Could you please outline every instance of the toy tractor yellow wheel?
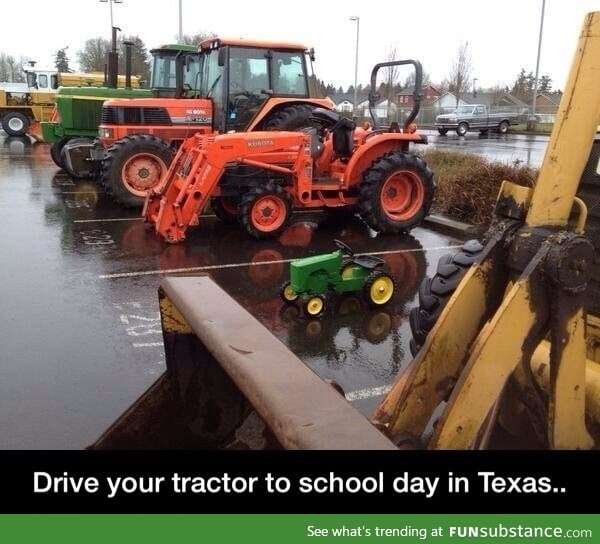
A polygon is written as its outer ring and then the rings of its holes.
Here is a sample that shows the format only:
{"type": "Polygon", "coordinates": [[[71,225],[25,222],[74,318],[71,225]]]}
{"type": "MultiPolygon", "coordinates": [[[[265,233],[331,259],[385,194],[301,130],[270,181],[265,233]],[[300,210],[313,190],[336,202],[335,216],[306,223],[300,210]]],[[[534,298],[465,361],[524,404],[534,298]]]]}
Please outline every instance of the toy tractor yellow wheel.
{"type": "Polygon", "coordinates": [[[304,305],[304,309],[306,314],[311,317],[317,317],[322,315],[325,309],[325,301],[324,297],[320,295],[316,295],[309,298],[304,305]]]}
{"type": "Polygon", "coordinates": [[[281,298],[286,302],[290,303],[296,301],[298,298],[298,294],[293,290],[289,281],[288,281],[283,284],[280,293],[281,298]]]}
{"type": "Polygon", "coordinates": [[[370,274],[364,286],[364,293],[365,297],[369,303],[375,306],[380,306],[386,304],[393,297],[395,290],[395,283],[393,277],[386,272],[376,270],[370,274]]]}

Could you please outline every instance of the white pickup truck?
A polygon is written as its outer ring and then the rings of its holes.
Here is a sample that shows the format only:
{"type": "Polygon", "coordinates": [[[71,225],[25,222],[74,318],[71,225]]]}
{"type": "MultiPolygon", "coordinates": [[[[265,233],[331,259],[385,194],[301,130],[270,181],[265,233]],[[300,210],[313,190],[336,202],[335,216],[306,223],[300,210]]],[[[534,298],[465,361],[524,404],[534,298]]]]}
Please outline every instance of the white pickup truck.
{"type": "Polygon", "coordinates": [[[444,135],[450,130],[455,130],[459,136],[464,136],[469,130],[478,130],[484,133],[490,130],[494,130],[504,135],[508,130],[510,125],[514,125],[518,124],[517,115],[499,112],[500,113],[489,113],[487,106],[480,104],[459,106],[453,113],[438,115],[436,118],[435,125],[440,135],[444,135]]]}

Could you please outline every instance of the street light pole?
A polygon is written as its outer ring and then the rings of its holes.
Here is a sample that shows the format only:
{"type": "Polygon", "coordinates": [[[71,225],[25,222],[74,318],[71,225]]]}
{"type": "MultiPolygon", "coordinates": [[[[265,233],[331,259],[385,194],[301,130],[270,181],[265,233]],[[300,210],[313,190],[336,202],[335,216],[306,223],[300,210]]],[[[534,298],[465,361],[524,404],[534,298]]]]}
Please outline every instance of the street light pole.
{"type": "Polygon", "coordinates": [[[357,89],[358,60],[359,46],[359,28],[360,20],[359,16],[351,16],[350,19],[352,21],[356,21],[356,43],[355,66],[354,89],[354,97],[353,116],[357,119],[357,108],[358,104],[357,102],[358,98],[357,89]]]}
{"type": "Polygon", "coordinates": [[[179,43],[183,43],[182,21],[182,0],[179,0],[179,43]]]}
{"type": "Polygon", "coordinates": [[[535,123],[536,101],[538,89],[538,84],[539,68],[541,52],[542,39],[544,18],[545,4],[545,0],[542,0],[542,5],[540,21],[537,56],[535,77],[534,86],[534,91],[532,105],[532,119],[535,123]]]}
{"type": "Polygon", "coordinates": [[[113,12],[112,7],[114,2],[119,4],[123,3],[123,0],[100,0],[100,2],[107,3],[109,4],[111,32],[112,32],[112,28],[114,27],[113,16],[113,12]]]}

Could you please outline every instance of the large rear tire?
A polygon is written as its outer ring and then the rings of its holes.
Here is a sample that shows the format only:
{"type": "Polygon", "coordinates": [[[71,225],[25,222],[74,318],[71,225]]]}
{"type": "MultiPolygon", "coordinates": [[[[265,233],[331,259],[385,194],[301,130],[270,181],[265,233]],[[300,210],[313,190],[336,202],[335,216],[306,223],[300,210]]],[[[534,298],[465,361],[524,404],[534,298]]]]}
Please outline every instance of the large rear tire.
{"type": "Polygon", "coordinates": [[[146,194],[157,185],[168,168],[173,156],[173,149],[165,142],[153,135],[131,135],[123,138],[114,143],[105,153],[102,169],[101,182],[112,195],[115,200],[126,207],[142,207],[146,194]]]}
{"type": "Polygon", "coordinates": [[[14,111],[6,114],[1,121],[2,127],[8,136],[25,136],[30,125],[30,121],[27,116],[19,112],[14,111]]]}
{"type": "Polygon", "coordinates": [[[419,305],[411,310],[409,320],[412,333],[410,344],[411,354],[416,355],[425,341],[427,336],[437,321],[448,301],[471,266],[477,259],[484,246],[477,240],[471,240],[466,242],[457,254],[446,254],[439,259],[436,274],[431,278],[426,278],[422,281],[419,291],[419,305]]]}
{"type": "Polygon", "coordinates": [[[399,152],[393,152],[382,157],[373,163],[371,167],[366,170],[359,186],[359,199],[358,203],[361,217],[372,228],[377,231],[389,233],[407,232],[419,224],[428,212],[432,202],[435,188],[433,174],[424,161],[415,155],[399,152]]]}
{"type": "Polygon", "coordinates": [[[277,130],[292,131],[300,129],[310,125],[309,119],[315,106],[307,104],[294,104],[282,108],[269,115],[263,123],[264,130],[277,130]]]}
{"type": "Polygon", "coordinates": [[[278,236],[286,226],[291,216],[291,204],[289,195],[282,187],[272,182],[268,182],[264,185],[252,188],[242,196],[238,210],[238,219],[242,225],[251,236],[257,239],[273,238],[278,236]]]}

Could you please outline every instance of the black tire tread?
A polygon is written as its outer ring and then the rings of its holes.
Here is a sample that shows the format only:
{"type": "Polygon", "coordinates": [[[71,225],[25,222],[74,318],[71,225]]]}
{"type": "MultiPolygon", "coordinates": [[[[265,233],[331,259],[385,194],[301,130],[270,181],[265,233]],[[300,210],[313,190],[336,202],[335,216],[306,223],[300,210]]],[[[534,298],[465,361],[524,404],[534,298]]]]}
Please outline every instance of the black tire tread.
{"type": "Polygon", "coordinates": [[[8,136],[12,136],[19,137],[26,135],[30,125],[30,120],[27,116],[20,112],[16,111],[12,111],[3,116],[1,120],[1,124],[3,129],[8,136]],[[21,119],[23,123],[23,129],[19,131],[15,131],[10,128],[8,122],[9,117],[17,117],[21,119]]]}
{"type": "Polygon", "coordinates": [[[293,131],[305,127],[311,123],[307,122],[316,106],[308,104],[291,104],[283,107],[271,114],[263,124],[264,130],[286,130],[293,131]]]}
{"type": "Polygon", "coordinates": [[[411,310],[409,320],[412,336],[410,347],[413,357],[419,351],[429,333],[437,321],[449,299],[472,264],[476,262],[483,248],[482,244],[476,240],[470,240],[465,243],[459,252],[453,255],[447,254],[440,258],[436,273],[432,278],[424,278],[419,289],[419,305],[411,310]]]}

